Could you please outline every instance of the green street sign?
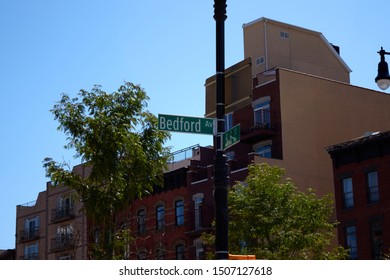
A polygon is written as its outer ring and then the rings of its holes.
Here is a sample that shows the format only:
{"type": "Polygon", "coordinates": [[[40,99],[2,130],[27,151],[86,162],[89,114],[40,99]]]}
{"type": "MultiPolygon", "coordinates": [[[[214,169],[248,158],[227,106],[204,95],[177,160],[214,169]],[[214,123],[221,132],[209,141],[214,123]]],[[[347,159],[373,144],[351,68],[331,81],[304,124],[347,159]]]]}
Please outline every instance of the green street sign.
{"type": "Polygon", "coordinates": [[[224,133],[223,136],[222,146],[223,150],[224,150],[236,144],[240,141],[240,123],[224,133]]]}
{"type": "Polygon", "coordinates": [[[212,135],[214,130],[213,119],[209,118],[202,118],[183,116],[172,115],[158,114],[158,126],[159,130],[188,133],[208,134],[212,135]]]}

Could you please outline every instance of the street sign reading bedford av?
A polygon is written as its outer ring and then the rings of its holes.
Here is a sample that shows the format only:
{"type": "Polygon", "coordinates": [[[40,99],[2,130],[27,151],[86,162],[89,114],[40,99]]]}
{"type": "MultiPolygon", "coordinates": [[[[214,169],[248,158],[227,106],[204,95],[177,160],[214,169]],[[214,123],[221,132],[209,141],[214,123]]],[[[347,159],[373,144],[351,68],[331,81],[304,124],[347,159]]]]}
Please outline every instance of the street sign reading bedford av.
{"type": "Polygon", "coordinates": [[[162,130],[176,132],[192,133],[207,134],[213,134],[213,119],[209,118],[202,118],[183,116],[172,115],[158,114],[158,122],[159,130],[162,130]]]}
{"type": "Polygon", "coordinates": [[[240,123],[224,133],[223,136],[222,147],[224,150],[234,145],[240,141],[240,123]]]}

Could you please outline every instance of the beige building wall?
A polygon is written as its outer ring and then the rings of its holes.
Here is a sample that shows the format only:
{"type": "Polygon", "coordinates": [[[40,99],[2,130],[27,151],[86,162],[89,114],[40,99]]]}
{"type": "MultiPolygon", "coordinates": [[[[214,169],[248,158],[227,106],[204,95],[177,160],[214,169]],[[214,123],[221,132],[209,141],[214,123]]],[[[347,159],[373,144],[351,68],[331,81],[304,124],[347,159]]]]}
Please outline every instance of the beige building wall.
{"type": "Polygon", "coordinates": [[[26,204],[17,206],[16,217],[16,259],[19,260],[27,258],[37,259],[44,259],[46,250],[46,218],[47,214],[46,207],[46,192],[44,191],[38,194],[37,200],[26,204]],[[26,230],[25,225],[26,219],[34,219],[39,216],[39,226],[37,230],[30,231],[26,230]],[[25,248],[28,246],[33,246],[37,243],[39,251],[37,255],[25,255],[25,248]]]}
{"type": "MultiPolygon", "coordinates": [[[[362,136],[367,132],[384,131],[390,130],[390,95],[315,76],[284,69],[278,69],[279,75],[281,114],[283,160],[271,160],[270,164],[274,163],[287,169],[287,175],[301,188],[311,187],[318,190],[319,194],[333,193],[333,185],[332,162],[330,157],[326,151],[325,147],[362,136]]],[[[257,157],[257,162],[267,161],[269,160],[257,157]]]]}
{"type": "Polygon", "coordinates": [[[82,205],[79,201],[79,198],[76,194],[76,192],[65,187],[61,187],[53,188],[48,182],[47,190],[48,200],[47,207],[49,216],[47,229],[48,233],[48,246],[47,259],[52,260],[70,257],[78,260],[87,258],[87,220],[82,211],[82,205]],[[72,208],[71,215],[67,216],[66,214],[64,218],[55,218],[55,212],[59,207],[58,200],[63,199],[69,199],[72,201],[72,208]],[[69,241],[75,246],[64,246],[60,243],[55,241],[61,231],[64,231],[65,228],[71,228],[73,238],[69,241]],[[65,250],[61,250],[62,246],[65,250]]]}
{"type": "Polygon", "coordinates": [[[250,23],[243,25],[244,39],[244,58],[252,58],[252,72],[254,75],[275,67],[281,67],[349,83],[350,81],[349,74],[351,70],[342,59],[335,49],[321,33],[292,25],[265,18],[261,18],[250,23]]]}
{"type": "Polygon", "coordinates": [[[87,235],[87,219],[81,210],[82,206],[74,191],[64,187],[53,188],[50,183],[47,183],[47,189],[39,194],[36,201],[25,205],[18,205],[16,217],[16,259],[29,259],[52,260],[64,258],[65,259],[77,259],[79,260],[88,258],[87,235]],[[25,224],[26,219],[32,219],[39,216],[39,226],[37,232],[26,231],[25,224]],[[58,199],[70,197],[73,202],[71,211],[67,211],[59,210],[58,199]],[[71,228],[73,237],[70,244],[66,238],[59,238],[60,228],[65,228],[67,227],[71,228]],[[38,254],[33,253],[26,254],[26,246],[33,246],[38,244],[38,254]],[[60,212],[60,216],[55,214],[60,212]]]}

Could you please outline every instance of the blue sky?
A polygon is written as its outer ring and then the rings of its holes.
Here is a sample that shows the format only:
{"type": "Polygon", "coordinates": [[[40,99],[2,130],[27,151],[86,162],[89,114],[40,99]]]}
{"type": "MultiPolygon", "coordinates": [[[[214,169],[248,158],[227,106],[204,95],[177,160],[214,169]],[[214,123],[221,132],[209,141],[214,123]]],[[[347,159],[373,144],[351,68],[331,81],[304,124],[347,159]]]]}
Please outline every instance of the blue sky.
{"type": "MultiPolygon", "coordinates": [[[[14,248],[16,205],[35,200],[39,192],[45,189],[47,180],[42,167],[42,159],[48,156],[58,161],[66,160],[73,165],[80,162],[73,159],[73,153],[64,149],[65,139],[49,111],[63,92],[75,96],[80,89],[90,90],[95,84],[100,84],[105,91],[110,92],[115,90],[125,81],[141,84],[150,97],[148,109],[155,114],[161,113],[203,117],[204,113],[204,80],[215,73],[215,22],[213,18],[213,1],[152,0],[148,1],[132,0],[34,0],[0,0],[0,100],[1,104],[0,117],[0,212],[3,217],[0,227],[0,249],[14,248]]],[[[342,58],[352,70],[350,84],[377,90],[374,80],[379,60],[378,50],[381,46],[390,51],[390,40],[385,28],[389,25],[388,2],[384,0],[373,1],[284,1],[228,0],[225,42],[226,67],[244,59],[242,24],[265,17],[321,32],[331,43],[340,46],[342,58]]],[[[211,137],[186,134],[172,134],[172,139],[166,144],[176,150],[195,144],[208,145],[213,143],[211,137]]]]}

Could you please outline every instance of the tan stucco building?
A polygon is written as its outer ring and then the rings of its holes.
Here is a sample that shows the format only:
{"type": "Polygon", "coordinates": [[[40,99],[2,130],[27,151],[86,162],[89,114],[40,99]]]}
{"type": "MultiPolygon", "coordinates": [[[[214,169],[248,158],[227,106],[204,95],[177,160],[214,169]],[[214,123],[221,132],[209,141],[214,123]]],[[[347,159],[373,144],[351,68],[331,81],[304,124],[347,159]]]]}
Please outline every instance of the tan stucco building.
{"type": "Polygon", "coordinates": [[[293,70],[339,81],[349,83],[350,81],[349,75],[351,70],[339,55],[340,50],[337,46],[330,44],[322,33],[262,17],[262,18],[243,25],[244,45],[244,58],[252,58],[252,73],[257,74],[276,67],[284,68],[293,70]]]}
{"type": "MultiPolygon", "coordinates": [[[[372,131],[387,131],[390,127],[390,96],[383,93],[362,88],[337,81],[280,68],[276,70],[275,81],[271,82],[276,86],[280,103],[280,126],[282,158],[271,162],[287,169],[288,175],[301,187],[312,187],[322,194],[333,193],[333,182],[332,163],[325,149],[329,145],[353,139],[372,131]]],[[[257,158],[257,161],[264,161],[264,158],[257,158]]]]}

